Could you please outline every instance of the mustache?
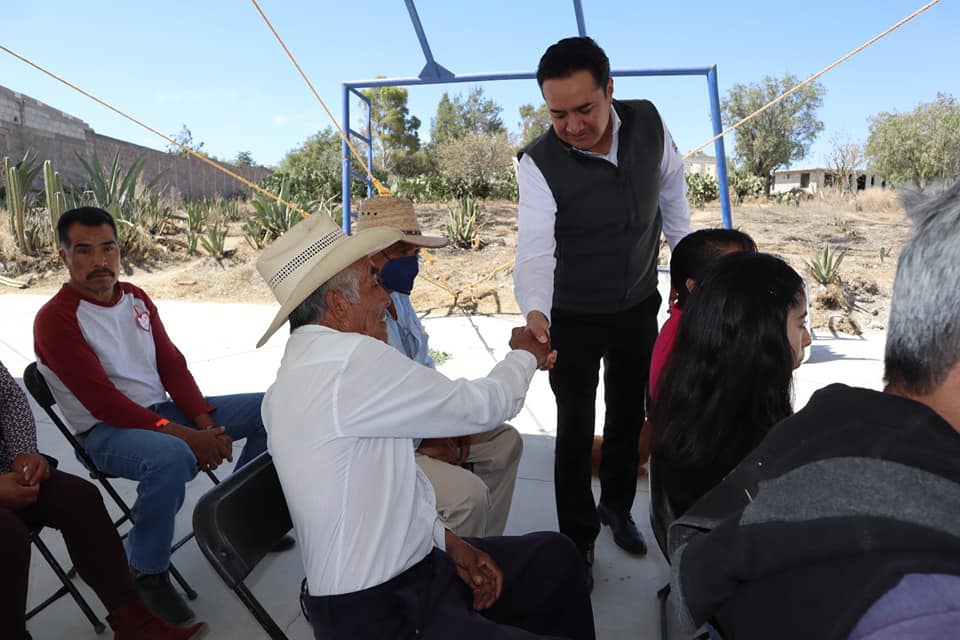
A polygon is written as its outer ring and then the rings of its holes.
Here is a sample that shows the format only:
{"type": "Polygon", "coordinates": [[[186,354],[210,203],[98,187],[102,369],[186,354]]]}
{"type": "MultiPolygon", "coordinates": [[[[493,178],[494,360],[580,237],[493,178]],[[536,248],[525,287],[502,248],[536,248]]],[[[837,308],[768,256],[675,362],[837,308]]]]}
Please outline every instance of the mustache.
{"type": "Polygon", "coordinates": [[[108,276],[112,277],[116,274],[108,269],[99,269],[90,273],[86,278],[88,280],[93,279],[97,277],[104,276],[108,276]]]}

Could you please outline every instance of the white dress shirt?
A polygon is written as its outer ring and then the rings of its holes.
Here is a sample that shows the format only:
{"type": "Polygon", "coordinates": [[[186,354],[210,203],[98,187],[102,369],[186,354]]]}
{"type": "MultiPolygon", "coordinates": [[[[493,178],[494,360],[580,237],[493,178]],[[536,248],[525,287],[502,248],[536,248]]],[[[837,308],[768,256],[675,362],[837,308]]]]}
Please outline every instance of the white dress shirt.
{"type": "MultiPolygon", "coordinates": [[[[531,311],[541,311],[550,321],[554,286],[556,240],[555,236],[556,202],[545,178],[529,154],[524,154],[519,161],[518,175],[519,197],[518,233],[516,261],[513,273],[515,296],[524,317],[531,311]]],[[[664,142],[660,170],[660,206],[663,230],[671,249],[691,230],[689,206],[685,196],[687,190],[682,159],[664,122],[664,142]]],[[[602,154],[574,149],[579,153],[604,159],[617,167],[621,119],[611,103],[612,141],[608,154],[602,154]]]]}
{"type": "Polygon", "coordinates": [[[261,409],[272,454],[296,532],[311,595],[320,596],[353,592],[386,582],[423,559],[434,546],[445,548],[445,531],[437,516],[434,490],[414,461],[413,437],[448,437],[485,432],[519,413],[537,361],[528,351],[512,350],[484,379],[454,381],[415,362],[386,343],[355,333],[345,333],[317,325],[306,325],[291,333],[275,382],[267,391],[261,409]]]}

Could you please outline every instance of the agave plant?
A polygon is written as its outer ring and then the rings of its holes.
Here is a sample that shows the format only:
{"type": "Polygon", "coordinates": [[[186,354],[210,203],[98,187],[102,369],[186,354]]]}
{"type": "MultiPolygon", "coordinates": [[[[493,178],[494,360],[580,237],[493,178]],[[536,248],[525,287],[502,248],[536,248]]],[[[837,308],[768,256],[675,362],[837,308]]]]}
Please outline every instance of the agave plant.
{"type": "Polygon", "coordinates": [[[839,269],[846,252],[845,250],[835,251],[829,245],[824,247],[822,251],[816,252],[812,258],[806,264],[814,278],[818,283],[825,286],[836,282],[839,278],[839,269]]]}
{"type": "Polygon", "coordinates": [[[139,199],[153,190],[162,176],[162,173],[141,187],[139,183],[145,162],[144,158],[136,159],[125,172],[120,163],[120,155],[118,150],[108,172],[100,162],[95,152],[89,162],[77,154],[88,175],[88,190],[97,206],[110,212],[116,221],[121,252],[128,253],[136,246],[139,236],[146,231],[141,223],[141,214],[143,210],[139,199]]]}
{"type": "Polygon", "coordinates": [[[473,198],[468,195],[459,200],[459,208],[449,209],[449,216],[447,226],[447,234],[451,244],[458,247],[475,249],[479,247],[478,226],[478,216],[480,209],[479,203],[473,198]]]}

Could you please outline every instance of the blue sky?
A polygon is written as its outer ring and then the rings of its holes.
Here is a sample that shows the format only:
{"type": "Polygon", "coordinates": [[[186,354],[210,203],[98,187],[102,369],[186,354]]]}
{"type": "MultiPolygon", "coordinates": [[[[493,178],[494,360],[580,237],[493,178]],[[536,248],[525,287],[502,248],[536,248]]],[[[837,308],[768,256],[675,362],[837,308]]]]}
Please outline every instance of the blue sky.
{"type": "MultiPolygon", "coordinates": [[[[0,19],[0,42],[166,133],[175,133],[185,123],[209,153],[228,158],[248,149],[259,163],[272,164],[329,121],[249,1],[208,0],[144,2],[54,0],[42,3],[7,3],[0,19]]],[[[925,4],[922,0],[812,0],[796,3],[753,0],[646,2],[635,0],[582,0],[587,31],[606,49],[614,68],[672,68],[717,65],[721,97],[734,85],[789,72],[803,79],[925,4]]],[[[869,116],[882,111],[906,111],[944,91],[960,98],[960,37],[960,2],[945,0],[822,78],[827,93],[819,115],[826,127],[802,165],[822,165],[834,133],[865,141],[869,116]]],[[[402,0],[261,0],[262,6],[338,119],[342,116],[342,81],[417,75],[425,62],[402,0]]],[[[559,39],[577,33],[572,3],[564,0],[418,0],[417,5],[436,60],[456,74],[533,70],[545,47],[559,39]]],[[[622,98],[646,97],[656,102],[683,153],[711,137],[706,80],[700,77],[615,79],[615,94],[622,98]]],[[[22,92],[85,120],[99,133],[163,149],[163,141],[0,51],[0,85],[22,92]]],[[[485,83],[483,90],[503,107],[503,119],[512,130],[519,130],[518,105],[541,102],[535,80],[485,83]]],[[[410,88],[410,110],[422,120],[421,138],[426,136],[442,91],[467,92],[470,84],[410,88]]],[[[727,141],[728,155],[733,153],[733,139],[727,141]]]]}

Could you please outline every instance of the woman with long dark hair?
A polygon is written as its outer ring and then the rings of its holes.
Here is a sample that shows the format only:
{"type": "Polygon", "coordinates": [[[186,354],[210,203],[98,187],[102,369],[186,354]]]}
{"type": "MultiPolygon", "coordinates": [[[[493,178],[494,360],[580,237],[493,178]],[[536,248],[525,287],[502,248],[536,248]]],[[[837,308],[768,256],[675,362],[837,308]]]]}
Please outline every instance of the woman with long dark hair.
{"type": "Polygon", "coordinates": [[[649,418],[654,431],[653,462],[656,473],[674,513],[679,516],[728,474],[764,437],[773,425],[792,414],[791,398],[792,372],[798,367],[811,340],[806,327],[806,298],[802,278],[782,260],[767,254],[736,253],[718,260],[712,273],[699,282],[685,305],[674,348],[659,381],[649,418]]]}

